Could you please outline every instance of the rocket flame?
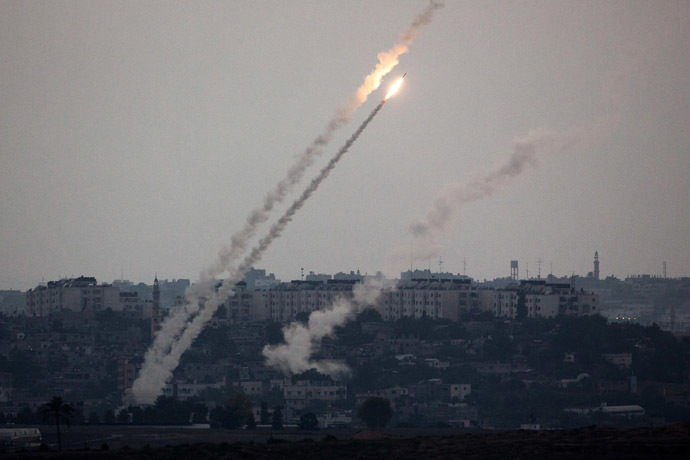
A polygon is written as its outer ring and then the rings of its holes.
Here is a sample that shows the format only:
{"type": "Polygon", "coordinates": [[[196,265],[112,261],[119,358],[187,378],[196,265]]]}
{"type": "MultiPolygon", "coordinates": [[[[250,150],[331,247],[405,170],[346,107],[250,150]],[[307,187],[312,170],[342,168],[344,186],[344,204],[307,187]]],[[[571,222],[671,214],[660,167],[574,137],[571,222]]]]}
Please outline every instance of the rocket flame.
{"type": "Polygon", "coordinates": [[[403,82],[404,77],[401,77],[393,83],[390,88],[388,92],[384,98],[384,100],[387,100],[398,91],[403,82]]]}

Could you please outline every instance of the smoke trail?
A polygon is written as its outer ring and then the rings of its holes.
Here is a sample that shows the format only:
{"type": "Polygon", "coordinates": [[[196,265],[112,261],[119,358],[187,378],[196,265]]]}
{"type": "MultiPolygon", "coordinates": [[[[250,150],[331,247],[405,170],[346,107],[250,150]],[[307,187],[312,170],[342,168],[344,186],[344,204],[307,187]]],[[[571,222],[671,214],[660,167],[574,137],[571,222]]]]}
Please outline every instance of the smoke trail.
{"type": "Polygon", "coordinates": [[[408,52],[409,46],[418,35],[421,28],[430,23],[436,10],[443,7],[443,1],[432,0],[424,11],[415,18],[402,35],[399,42],[390,49],[377,55],[378,63],[366,77],[355,93],[351,95],[345,104],[337,109],[325,128],[297,159],[284,178],[265,196],[262,206],[252,211],[249,215],[243,227],[231,237],[230,245],[220,249],[216,262],[201,273],[199,281],[188,289],[185,295],[187,305],[177,310],[162,323],[151,347],[147,352],[141,374],[145,373],[149,367],[147,363],[161,360],[168,354],[173,343],[177,340],[188,321],[197,314],[203,301],[213,295],[216,278],[228,270],[235,261],[246,251],[249,241],[255,234],[258,227],[267,220],[272,209],[283,201],[285,197],[302,178],[306,170],[322,152],[332,139],[335,132],[349,122],[355,110],[367,100],[368,95],[379,87],[383,78],[399,63],[399,56],[408,52]]]}
{"type": "MultiPolygon", "coordinates": [[[[414,257],[423,261],[439,255],[441,248],[440,238],[444,236],[457,211],[466,204],[492,195],[518,176],[530,165],[535,166],[540,155],[567,150],[579,144],[582,139],[582,132],[558,133],[545,128],[530,132],[527,136],[515,140],[510,155],[492,168],[483,172],[475,172],[467,183],[457,182],[446,184],[437,194],[423,217],[419,219],[410,226],[409,231],[414,239],[414,257]]],[[[397,247],[391,256],[399,260],[404,257],[405,250],[397,247]]]]}
{"type": "MultiPolygon", "coordinates": [[[[603,96],[605,103],[604,114],[594,121],[564,132],[558,132],[545,128],[534,130],[523,137],[514,140],[510,155],[490,169],[472,173],[467,183],[456,182],[448,183],[437,193],[425,214],[410,225],[409,233],[414,240],[414,259],[426,261],[439,256],[441,249],[441,241],[457,212],[466,204],[490,196],[506,186],[529,166],[537,166],[540,158],[551,154],[564,153],[586,144],[596,144],[613,131],[622,119],[623,101],[626,91],[629,77],[637,71],[640,62],[635,49],[627,55],[623,55],[617,64],[604,75],[603,96]]],[[[391,251],[387,263],[389,270],[402,266],[409,256],[408,249],[399,245],[391,251]]]]}
{"type": "Polygon", "coordinates": [[[159,341],[160,332],[154,342],[154,346],[146,353],[144,365],[132,388],[132,395],[138,403],[152,403],[159,394],[179,362],[181,355],[187,350],[216,311],[219,305],[232,295],[235,284],[240,281],[249,268],[257,263],[274,240],[278,238],[297,212],[318,188],[380,110],[386,102],[385,98],[376,107],[348,140],[321,170],[299,197],[292,204],[279,220],[273,224],[266,236],[263,237],[238,267],[229,270],[229,274],[217,291],[209,293],[206,300],[202,298],[195,304],[185,305],[183,314],[173,314],[172,321],[179,323],[187,315],[185,324],[172,338],[168,347],[156,347],[164,341],[159,341]],[[200,303],[205,300],[204,308],[200,308],[200,303]]]}
{"type": "Polygon", "coordinates": [[[311,359],[313,352],[318,350],[321,341],[324,337],[331,336],[335,327],[341,326],[353,318],[354,314],[362,309],[375,304],[383,288],[393,286],[385,281],[373,278],[366,278],[364,283],[358,283],[353,287],[353,303],[343,298],[338,298],[329,309],[311,312],[307,326],[297,321],[283,328],[285,343],[275,346],[265,346],[261,353],[266,357],[266,364],[279,370],[288,375],[303,372],[312,368],[324,374],[333,375],[346,373],[350,370],[346,365],[340,362],[325,360],[315,361],[311,359]]]}
{"type": "Polygon", "coordinates": [[[409,46],[418,35],[421,28],[431,22],[434,11],[444,6],[442,1],[431,0],[426,9],[413,20],[401,37],[399,42],[386,52],[381,52],[377,56],[379,62],[371,72],[365,77],[363,82],[360,86],[344,105],[338,108],[326,126],[317,137],[298,158],[296,162],[289,170],[287,174],[265,197],[262,207],[251,212],[243,228],[231,237],[231,243],[229,247],[225,247],[220,250],[217,262],[205,272],[205,278],[212,279],[226,271],[230,265],[242,255],[246,249],[249,240],[255,233],[258,226],[266,221],[274,206],[281,203],[285,197],[302,178],[307,168],[312,165],[316,157],[322,154],[323,150],[331,141],[336,131],[348,123],[356,109],[367,100],[368,95],[379,87],[383,78],[399,63],[399,56],[408,52],[409,46]]]}

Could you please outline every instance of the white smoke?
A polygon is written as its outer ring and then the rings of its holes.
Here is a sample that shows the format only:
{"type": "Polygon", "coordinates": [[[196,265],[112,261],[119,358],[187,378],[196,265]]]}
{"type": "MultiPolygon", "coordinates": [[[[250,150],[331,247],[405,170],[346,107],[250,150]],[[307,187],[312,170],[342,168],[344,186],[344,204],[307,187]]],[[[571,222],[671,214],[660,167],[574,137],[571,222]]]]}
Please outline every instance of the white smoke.
{"type": "Polygon", "coordinates": [[[229,274],[216,292],[212,280],[206,279],[187,292],[187,300],[194,299],[195,303],[189,303],[172,315],[168,326],[159,332],[152,347],[146,352],[144,365],[132,388],[132,397],[139,403],[152,403],[159,394],[179,363],[180,357],[191,345],[206,324],[210,321],[220,304],[232,295],[235,284],[240,281],[249,268],[257,263],[274,240],[279,237],[297,212],[318,188],[380,110],[386,102],[382,100],[344,145],[329,161],[303,192],[271,227],[268,232],[251,251],[237,268],[228,267],[229,274]]]}
{"type": "Polygon", "coordinates": [[[353,313],[352,304],[345,299],[339,297],[329,309],[311,312],[307,326],[297,321],[283,328],[285,343],[277,346],[266,345],[262,352],[266,359],[266,364],[280,370],[286,375],[299,373],[311,369],[315,369],[323,374],[334,375],[343,373],[349,370],[345,364],[328,360],[314,361],[310,360],[312,353],[317,350],[321,340],[333,333],[335,327],[343,325],[353,313]]]}
{"type": "MultiPolygon", "coordinates": [[[[639,61],[634,55],[623,56],[616,66],[604,76],[603,97],[605,104],[605,113],[593,122],[583,124],[571,130],[559,132],[546,128],[537,129],[530,132],[525,136],[514,140],[510,154],[501,161],[488,169],[479,169],[469,174],[468,182],[455,182],[447,183],[438,191],[424,215],[410,225],[409,233],[413,240],[413,251],[412,258],[417,261],[427,261],[440,255],[443,240],[455,216],[460,210],[466,204],[492,195],[507,186],[530,166],[536,167],[541,159],[551,155],[568,152],[574,149],[597,144],[612,132],[620,122],[624,97],[630,75],[634,73],[639,65],[639,61]]],[[[408,249],[399,244],[388,256],[388,269],[395,272],[410,256],[408,249]]]]}
{"type": "Polygon", "coordinates": [[[284,178],[270,191],[266,194],[262,207],[253,210],[248,217],[243,228],[232,236],[230,246],[220,249],[217,262],[204,273],[204,277],[211,279],[216,277],[225,272],[246,250],[249,240],[256,232],[257,227],[268,219],[269,214],[276,205],[282,203],[285,197],[302,178],[307,168],[311,166],[316,158],[323,153],[323,149],[329,144],[337,130],[349,123],[356,109],[364,103],[369,95],[379,87],[383,79],[399,62],[399,56],[408,52],[409,46],[418,35],[422,26],[429,24],[435,11],[443,6],[443,2],[432,0],[424,11],[415,18],[401,37],[400,41],[387,51],[379,53],[377,57],[379,62],[371,72],[365,77],[363,82],[354,94],[350,96],[347,102],[336,110],[331,119],[322,131],[297,159],[284,178]]]}
{"type": "Polygon", "coordinates": [[[353,289],[353,297],[360,310],[369,307],[375,307],[383,289],[388,290],[394,289],[398,284],[394,281],[388,280],[384,278],[366,277],[364,283],[357,283],[353,289]]]}
{"type": "MultiPolygon", "coordinates": [[[[490,169],[474,171],[467,182],[453,182],[445,184],[437,193],[424,215],[410,225],[409,232],[413,240],[413,260],[426,261],[439,256],[442,248],[442,242],[455,216],[464,205],[492,195],[504,188],[524,172],[527,167],[538,165],[540,158],[548,155],[569,151],[576,147],[597,137],[608,123],[598,123],[592,127],[564,132],[557,132],[547,128],[537,129],[520,138],[514,140],[510,155],[490,169]]],[[[389,254],[389,266],[398,268],[409,255],[408,250],[400,245],[389,254]]]]}
{"type": "Polygon", "coordinates": [[[349,368],[344,363],[330,360],[312,360],[313,353],[318,350],[322,339],[333,334],[335,327],[343,325],[364,308],[374,306],[377,302],[382,290],[393,286],[393,282],[376,278],[367,277],[364,282],[356,284],[353,289],[353,302],[343,298],[337,298],[329,309],[311,312],[307,326],[296,321],[283,328],[285,344],[273,346],[267,345],[262,352],[266,359],[266,364],[279,370],[287,375],[299,373],[311,369],[315,369],[324,374],[335,376],[349,372],[349,368]]]}
{"type": "MultiPolygon", "coordinates": [[[[250,239],[254,236],[259,225],[265,222],[273,208],[282,202],[285,197],[302,178],[306,170],[322,152],[324,147],[328,145],[336,131],[349,122],[355,110],[366,101],[368,95],[379,87],[383,78],[399,63],[398,56],[408,52],[408,47],[417,36],[420,29],[431,21],[434,11],[443,7],[443,2],[432,0],[424,11],[416,17],[401,37],[400,41],[389,50],[378,54],[378,62],[373,71],[365,77],[363,83],[344,105],[337,109],[325,128],[298,158],[285,177],[264,198],[263,205],[250,213],[242,229],[232,236],[230,246],[222,248],[219,252],[217,261],[201,273],[198,283],[190,287],[185,294],[186,306],[178,309],[164,321],[144,359],[144,364],[132,390],[133,397],[140,402],[151,401],[166,382],[160,378],[168,379],[173,371],[167,368],[180,360],[173,357],[183,345],[174,343],[178,340],[185,345],[190,335],[197,336],[199,331],[192,330],[185,335],[184,330],[190,319],[196,318],[204,301],[213,297],[216,278],[225,272],[231,270],[232,265],[246,250],[250,239]]],[[[234,286],[238,273],[240,280],[245,272],[238,269],[237,273],[229,274],[223,284],[234,286]]],[[[260,247],[252,252],[262,253],[275,237],[260,241],[260,247]]],[[[281,217],[278,234],[291,219],[291,215],[287,220],[281,217]]],[[[292,214],[298,210],[301,205],[296,206],[293,202],[292,214]]],[[[214,312],[222,301],[212,308],[214,312]]],[[[200,315],[203,319],[209,315],[200,315]]],[[[212,302],[205,307],[211,306],[212,302]]]]}

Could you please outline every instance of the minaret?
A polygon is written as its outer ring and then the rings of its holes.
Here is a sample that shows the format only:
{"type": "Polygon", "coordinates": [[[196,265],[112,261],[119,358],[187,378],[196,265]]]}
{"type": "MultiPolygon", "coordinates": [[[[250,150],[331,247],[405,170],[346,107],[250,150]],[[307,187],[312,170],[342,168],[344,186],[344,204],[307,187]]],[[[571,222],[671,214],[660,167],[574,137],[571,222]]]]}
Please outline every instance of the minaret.
{"type": "Polygon", "coordinates": [[[598,280],[600,276],[599,268],[599,264],[598,251],[595,251],[594,260],[594,264],[593,277],[598,280]]]}
{"type": "Polygon", "coordinates": [[[160,330],[161,326],[162,317],[160,309],[160,293],[158,280],[156,275],[154,280],[153,291],[153,300],[151,322],[151,336],[153,337],[158,330],[160,330]]]}

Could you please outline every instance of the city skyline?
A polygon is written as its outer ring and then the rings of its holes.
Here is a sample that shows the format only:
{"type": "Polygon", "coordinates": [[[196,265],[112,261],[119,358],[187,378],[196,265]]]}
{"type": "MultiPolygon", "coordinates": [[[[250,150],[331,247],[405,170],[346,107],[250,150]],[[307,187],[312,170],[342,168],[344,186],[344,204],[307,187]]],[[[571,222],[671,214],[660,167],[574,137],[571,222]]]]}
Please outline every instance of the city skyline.
{"type": "MultiPolygon", "coordinates": [[[[372,272],[364,272],[358,269],[343,269],[332,272],[318,271],[301,267],[295,276],[283,277],[277,276],[270,269],[259,265],[251,270],[264,273],[266,277],[273,277],[277,283],[311,279],[321,281],[328,279],[349,279],[354,276],[363,278],[370,277],[377,277],[380,273],[386,278],[392,280],[405,280],[417,273],[433,276],[436,275],[449,275],[455,277],[466,277],[478,283],[509,279],[520,280],[546,280],[551,277],[558,279],[565,279],[573,277],[585,278],[590,277],[603,280],[610,276],[622,280],[629,278],[639,278],[643,277],[675,279],[689,278],[685,273],[677,276],[664,275],[663,265],[659,273],[629,273],[623,276],[617,276],[613,274],[601,274],[598,278],[593,258],[591,269],[583,273],[552,273],[549,264],[537,260],[532,267],[528,264],[522,265],[518,264],[517,277],[514,277],[509,268],[507,273],[491,278],[477,278],[465,270],[461,270],[456,272],[447,270],[438,264],[425,267],[415,267],[411,270],[407,269],[394,276],[388,276],[379,270],[372,272]]],[[[55,282],[83,277],[96,279],[98,284],[131,283],[135,285],[143,283],[148,286],[153,286],[155,280],[159,279],[165,282],[188,281],[193,284],[196,280],[172,275],[168,277],[158,277],[158,272],[155,272],[152,279],[128,279],[122,272],[120,277],[112,279],[103,279],[83,273],[78,274],[62,275],[49,279],[44,279],[27,289],[11,288],[3,288],[7,290],[27,290],[51,282],[55,282]]],[[[219,277],[216,281],[223,281],[219,277]]]]}
{"type": "MultiPolygon", "coordinates": [[[[584,275],[591,271],[594,251],[599,251],[602,275],[660,274],[665,261],[669,278],[690,274],[690,212],[685,204],[690,186],[690,95],[690,52],[687,48],[690,8],[682,2],[612,2],[529,4],[519,2],[451,3],[424,28],[383,84],[355,114],[304,178],[308,181],[382,97],[391,81],[407,72],[405,87],[385,108],[324,185],[270,249],[261,264],[282,279],[298,279],[301,267],[318,273],[357,269],[370,274],[383,269],[390,278],[410,266],[408,252],[420,247],[409,229],[431,210],[449,184],[488,184],[489,188],[459,204],[456,193],[432,249],[443,257],[443,272],[466,273],[477,280],[508,276],[512,258],[536,275],[538,259],[543,273],[584,275]],[[553,153],[548,146],[503,179],[494,180],[492,165],[503,165],[520,142],[536,137],[567,146],[553,153]]],[[[376,63],[376,54],[390,47],[427,2],[392,2],[333,4],[202,4],[193,9],[176,2],[163,9],[156,3],[123,8],[119,2],[1,5],[0,13],[0,131],[0,289],[29,289],[43,280],[83,274],[102,280],[148,280],[155,271],[160,277],[196,280],[271,187],[376,63]]],[[[439,268],[437,254],[412,261],[414,269],[439,268]]]]}

